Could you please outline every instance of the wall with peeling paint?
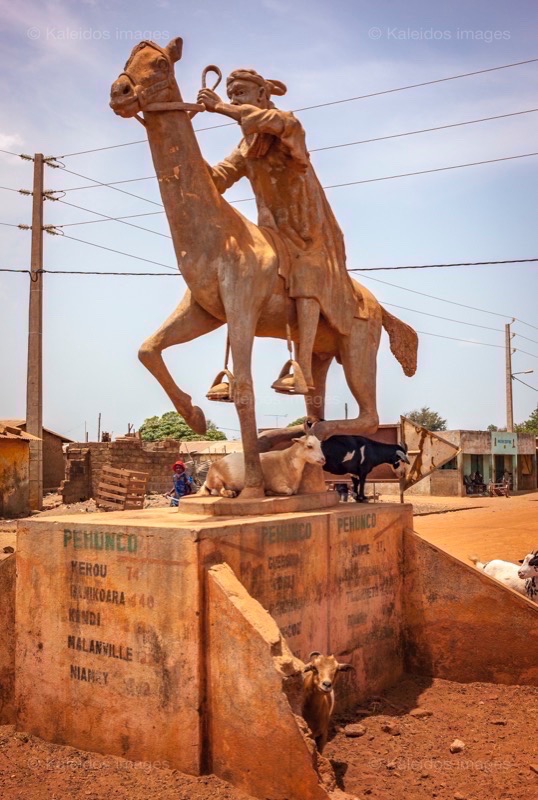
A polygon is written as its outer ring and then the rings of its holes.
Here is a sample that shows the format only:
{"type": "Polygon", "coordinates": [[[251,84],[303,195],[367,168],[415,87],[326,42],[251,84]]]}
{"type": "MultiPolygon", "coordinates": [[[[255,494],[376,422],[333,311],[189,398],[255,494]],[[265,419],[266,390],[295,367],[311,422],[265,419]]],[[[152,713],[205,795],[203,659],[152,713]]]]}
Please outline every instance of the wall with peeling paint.
{"type": "Polygon", "coordinates": [[[29,445],[27,441],[20,441],[11,438],[5,439],[0,438],[0,517],[12,517],[23,516],[29,513],[29,445]]]}

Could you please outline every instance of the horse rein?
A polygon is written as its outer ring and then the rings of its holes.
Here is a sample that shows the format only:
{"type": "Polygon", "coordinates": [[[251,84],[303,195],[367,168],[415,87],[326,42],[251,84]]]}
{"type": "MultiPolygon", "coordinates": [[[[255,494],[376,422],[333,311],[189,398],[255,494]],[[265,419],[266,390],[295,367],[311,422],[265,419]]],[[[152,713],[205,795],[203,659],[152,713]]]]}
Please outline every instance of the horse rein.
{"type": "MultiPolygon", "coordinates": [[[[136,83],[127,70],[129,61],[120,76],[124,75],[128,80],[133,88],[135,96],[142,112],[175,111],[183,111],[188,112],[191,119],[197,113],[205,110],[205,106],[200,103],[187,103],[178,101],[160,102],[148,102],[151,96],[164,89],[173,87],[169,72],[166,79],[144,88],[136,83]]],[[[210,88],[214,91],[222,80],[222,73],[219,67],[215,65],[207,65],[202,72],[202,88],[206,88],[207,73],[214,72],[218,78],[210,88]]],[[[145,41],[144,44],[157,50],[165,57],[170,67],[170,60],[165,51],[153,42],[145,41]]],[[[140,115],[136,113],[135,118],[146,128],[146,123],[140,115]]]]}

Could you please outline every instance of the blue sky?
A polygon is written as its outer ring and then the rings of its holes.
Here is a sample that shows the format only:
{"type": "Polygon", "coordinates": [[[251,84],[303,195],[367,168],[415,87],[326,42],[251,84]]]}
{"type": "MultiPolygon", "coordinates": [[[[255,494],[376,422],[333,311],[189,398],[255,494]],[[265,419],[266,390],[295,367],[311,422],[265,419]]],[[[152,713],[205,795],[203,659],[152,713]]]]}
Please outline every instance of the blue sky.
{"type": "MultiPolygon", "coordinates": [[[[97,0],[10,3],[1,0],[0,34],[5,67],[0,78],[4,112],[0,126],[0,148],[16,152],[59,155],[144,139],[137,121],[119,119],[108,108],[109,89],[140,36],[164,43],[178,34],[184,38],[183,56],[175,71],[185,99],[194,101],[204,65],[216,62],[225,73],[244,65],[289,85],[279,107],[294,109],[538,57],[536,7],[532,2],[377,2],[250,0],[231,3],[201,0],[195,3],[97,0]]],[[[521,378],[538,388],[538,265],[513,265],[369,273],[360,278],[392,312],[421,331],[418,373],[406,379],[383,338],[378,361],[378,404],[382,422],[394,422],[401,413],[426,404],[440,413],[452,428],[479,428],[505,422],[504,349],[438,338],[429,334],[503,346],[505,322],[518,318],[513,327],[517,351],[513,357],[513,371],[536,370],[521,378]],[[412,290],[502,315],[474,311],[405,291],[412,290]],[[452,318],[455,324],[417,311],[452,318]]],[[[537,257],[537,157],[326,190],[344,233],[350,268],[537,257]]],[[[118,434],[149,416],[171,410],[162,389],[137,360],[138,345],[171,313],[185,289],[182,278],[46,276],[44,311],[44,425],[81,439],[85,420],[91,437],[95,437],[98,412],[102,412],[102,428],[118,434]]],[[[485,74],[298,113],[311,149],[536,108],[537,62],[485,74]]],[[[313,153],[312,161],[324,186],[536,152],[537,113],[530,113],[458,128],[313,153]]],[[[28,277],[0,272],[0,417],[25,416],[28,277]]],[[[223,359],[225,332],[221,331],[167,352],[165,358],[178,382],[232,438],[238,426],[233,407],[206,402],[205,394],[223,359]]],[[[275,395],[269,388],[287,356],[283,342],[257,341],[254,367],[259,425],[284,424],[304,412],[301,399],[275,395]]],[[[64,228],[68,235],[174,267],[175,261],[170,239],[112,222],[64,228]]],[[[167,269],[63,238],[46,236],[44,262],[49,269],[163,272],[167,269]]],[[[152,176],[147,143],[64,158],[66,168],[102,182],[152,176]]],[[[105,187],[67,192],[65,200],[112,217],[159,211],[156,206],[105,187]]],[[[31,234],[3,226],[0,267],[28,267],[31,234]]],[[[233,126],[198,133],[204,157],[213,164],[228,154],[240,136],[233,126]]],[[[1,186],[31,188],[31,164],[0,153],[1,186]]],[[[30,223],[31,200],[12,192],[0,191],[0,222],[30,223]]],[[[330,371],[328,417],[342,417],[345,402],[357,413],[339,366],[330,371]]],[[[44,222],[61,225],[97,219],[94,214],[47,201],[44,222]]],[[[537,405],[538,393],[514,382],[515,420],[525,420],[537,405]]],[[[58,170],[46,169],[46,189],[72,189],[92,182],[58,170]]],[[[156,203],[160,200],[154,179],[122,187],[156,203]]],[[[164,216],[147,216],[133,221],[158,233],[168,234],[164,216]]],[[[213,114],[198,115],[195,127],[210,127],[225,121],[213,114]]],[[[226,195],[232,200],[252,196],[244,180],[226,195]]],[[[254,203],[241,203],[241,212],[255,219],[254,203]]]]}

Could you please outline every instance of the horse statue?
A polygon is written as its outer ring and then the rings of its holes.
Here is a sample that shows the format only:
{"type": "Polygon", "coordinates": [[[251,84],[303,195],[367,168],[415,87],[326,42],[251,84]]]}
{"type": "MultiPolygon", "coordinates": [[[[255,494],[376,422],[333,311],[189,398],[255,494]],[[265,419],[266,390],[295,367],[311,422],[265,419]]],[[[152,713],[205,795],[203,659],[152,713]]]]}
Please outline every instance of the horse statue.
{"type": "MultiPolygon", "coordinates": [[[[176,409],[199,435],[206,432],[205,414],[175,382],[161,356],[167,347],[188,342],[227,324],[234,374],[233,400],[237,410],[244,450],[246,482],[241,498],[256,498],[264,495],[255,412],[251,361],[254,336],[298,340],[297,312],[279,272],[278,233],[271,237],[231,206],[217,191],[196,139],[191,120],[192,112],[204,110],[204,105],[184,103],[174,75],[174,65],[182,56],[182,40],[176,37],[165,48],[146,40],[135,45],[124,70],[112,85],[110,106],[118,116],[138,119],[145,126],[179,267],[188,287],[180,303],[159,329],[142,344],[138,357],[163,388],[176,409]]],[[[392,351],[408,377],[416,370],[417,338],[415,331],[385,310],[368,290],[352,281],[362,313],[353,319],[349,335],[341,335],[321,315],[313,345],[312,372],[314,387],[305,388],[306,415],[315,422],[314,433],[321,439],[334,435],[367,435],[376,432],[379,422],[376,405],[376,359],[382,327],[388,332],[392,351]],[[347,385],[359,406],[357,419],[323,421],[327,370],[334,358],[343,366],[347,385]]]]}

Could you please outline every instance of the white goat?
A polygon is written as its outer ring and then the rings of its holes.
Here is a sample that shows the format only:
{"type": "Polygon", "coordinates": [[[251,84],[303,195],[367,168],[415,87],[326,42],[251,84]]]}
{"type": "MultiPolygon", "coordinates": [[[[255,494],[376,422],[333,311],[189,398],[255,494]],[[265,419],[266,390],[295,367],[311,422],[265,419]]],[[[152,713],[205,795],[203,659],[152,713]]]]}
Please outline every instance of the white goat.
{"type": "Polygon", "coordinates": [[[325,656],[314,650],[309,657],[309,663],[303,668],[303,698],[302,715],[309,727],[319,752],[322,752],[327,742],[330,718],[334,707],[334,687],[338,672],[353,670],[353,665],[346,663],[338,663],[334,655],[325,656]]]}
{"type": "Polygon", "coordinates": [[[538,550],[528,554],[524,559],[519,561],[520,567],[516,564],[499,559],[495,559],[486,563],[482,563],[477,556],[471,556],[470,559],[478,569],[483,570],[486,574],[533,601],[538,603],[538,550]]]}
{"type": "MultiPolygon", "coordinates": [[[[265,452],[260,455],[266,494],[279,495],[292,495],[297,493],[306,463],[323,466],[325,462],[319,439],[311,434],[292,439],[292,445],[285,450],[265,452]]],[[[245,482],[244,458],[242,453],[232,453],[212,464],[199,494],[219,494],[225,497],[234,497],[244,488],[245,482]]]]}
{"type": "Polygon", "coordinates": [[[538,604],[538,549],[526,555],[525,559],[518,561],[521,565],[518,571],[518,576],[524,580],[525,588],[525,595],[538,604]]]}

